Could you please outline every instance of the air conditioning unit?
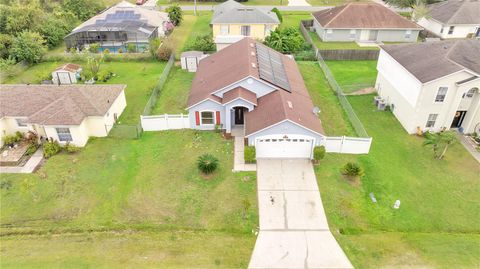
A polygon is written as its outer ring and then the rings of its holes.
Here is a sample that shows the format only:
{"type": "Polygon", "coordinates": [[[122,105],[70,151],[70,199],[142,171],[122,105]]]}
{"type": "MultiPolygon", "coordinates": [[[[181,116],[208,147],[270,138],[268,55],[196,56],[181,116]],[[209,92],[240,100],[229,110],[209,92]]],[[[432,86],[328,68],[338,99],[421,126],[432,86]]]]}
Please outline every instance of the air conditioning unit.
{"type": "Polygon", "coordinates": [[[379,101],[383,99],[379,96],[375,96],[374,99],[375,106],[378,106],[379,101]]]}
{"type": "Polygon", "coordinates": [[[385,100],[384,99],[380,99],[382,100],[379,100],[377,105],[377,109],[383,111],[386,109],[386,105],[387,105],[385,100]]]}

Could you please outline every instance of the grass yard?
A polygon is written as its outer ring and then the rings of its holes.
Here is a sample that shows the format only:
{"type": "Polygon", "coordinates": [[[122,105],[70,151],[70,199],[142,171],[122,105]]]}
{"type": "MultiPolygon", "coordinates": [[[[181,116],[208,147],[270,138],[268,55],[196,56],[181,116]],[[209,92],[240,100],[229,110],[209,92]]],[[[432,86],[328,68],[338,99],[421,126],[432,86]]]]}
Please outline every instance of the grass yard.
{"type": "MultiPolygon", "coordinates": [[[[109,80],[107,84],[127,84],[126,92],[127,106],[120,118],[120,122],[124,124],[136,124],[139,120],[139,116],[142,112],[151,94],[152,90],[163,70],[165,66],[165,62],[104,62],[101,67],[110,70],[117,75],[109,80]]],[[[15,77],[6,80],[5,83],[10,84],[16,84],[39,83],[42,79],[46,77],[57,67],[65,63],[62,62],[45,62],[33,66],[29,68],[15,77]]],[[[81,65],[85,65],[85,62],[76,62],[81,65]]]]}
{"type": "Polygon", "coordinates": [[[376,66],[378,61],[326,61],[327,64],[333,75],[334,75],[337,82],[342,88],[345,93],[349,93],[368,87],[373,87],[375,84],[377,73],[376,66]]]}
{"type": "Polygon", "coordinates": [[[171,114],[187,113],[186,108],[187,101],[191,86],[192,81],[195,73],[189,72],[183,70],[178,66],[174,66],[170,72],[167,80],[162,90],[159,95],[155,107],[152,112],[153,115],[162,114],[166,113],[171,114]]]}
{"type": "Polygon", "coordinates": [[[308,20],[312,18],[311,13],[307,12],[289,12],[281,11],[282,17],[283,17],[283,21],[280,26],[281,27],[283,28],[288,27],[293,27],[300,30],[300,26],[301,20],[308,20]]]}
{"type": "Polygon", "coordinates": [[[25,175],[17,174],[1,175],[2,186],[0,199],[2,206],[1,214],[2,254],[1,268],[15,267],[70,268],[87,267],[102,268],[129,267],[184,268],[201,267],[246,268],[256,237],[250,232],[258,226],[255,173],[232,173],[233,161],[233,141],[223,140],[219,134],[212,132],[196,132],[192,130],[151,133],[144,133],[140,140],[119,140],[110,138],[92,139],[82,151],[74,155],[61,154],[50,158],[37,173],[25,175]],[[202,177],[195,166],[198,155],[209,152],[220,160],[219,169],[213,177],[207,180],[202,177]]]}
{"type": "MultiPolygon", "coordinates": [[[[406,134],[400,124],[390,112],[378,112],[372,103],[373,95],[353,96],[348,98],[367,131],[374,139],[369,155],[328,154],[315,170],[329,224],[336,238],[356,268],[476,268],[480,262],[480,227],[477,222],[480,217],[480,166],[459,143],[450,148],[445,159],[441,161],[433,159],[432,149],[422,146],[424,139],[406,134]],[[347,182],[340,173],[341,167],[348,162],[358,162],[365,170],[366,174],[358,185],[347,182]],[[396,199],[401,199],[401,208],[395,211],[392,207],[396,199]],[[368,195],[373,192],[378,201],[375,205],[368,195]]],[[[351,135],[353,131],[334,94],[323,77],[321,70],[315,62],[298,62],[301,71],[315,105],[320,106],[322,123],[328,135],[351,135]]],[[[338,74],[337,79],[342,80],[338,74]]]]}
{"type": "Polygon", "coordinates": [[[188,50],[188,46],[194,42],[196,37],[198,36],[207,35],[212,35],[212,29],[210,25],[211,18],[213,13],[211,12],[199,12],[195,22],[192,26],[192,28],[190,34],[189,34],[187,39],[182,48],[182,52],[188,50]]]}

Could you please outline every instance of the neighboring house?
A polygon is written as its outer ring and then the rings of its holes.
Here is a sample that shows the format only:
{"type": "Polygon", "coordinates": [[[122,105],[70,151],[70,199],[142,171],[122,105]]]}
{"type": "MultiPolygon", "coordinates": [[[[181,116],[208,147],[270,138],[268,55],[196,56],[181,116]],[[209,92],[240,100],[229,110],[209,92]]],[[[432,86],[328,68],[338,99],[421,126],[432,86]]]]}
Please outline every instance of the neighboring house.
{"type": "Polygon", "coordinates": [[[53,84],[61,85],[62,84],[75,84],[80,77],[80,72],[81,74],[82,69],[80,65],[69,63],[59,67],[52,72],[52,78],[53,84]]]}
{"type": "Polygon", "coordinates": [[[354,41],[365,42],[416,42],[418,35],[422,28],[413,22],[406,19],[383,5],[368,2],[366,3],[351,3],[320,11],[313,13],[314,22],[313,26],[320,39],[325,42],[350,42],[354,41]]]}
{"type": "Polygon", "coordinates": [[[100,50],[108,49],[111,52],[117,52],[121,48],[125,53],[129,44],[133,44],[141,51],[145,50],[148,46],[149,40],[155,38],[164,36],[169,21],[167,13],[151,10],[122,1],[83,23],[74,29],[64,39],[67,49],[73,48],[80,49],[87,47],[91,44],[96,43],[100,44],[100,50]]]}
{"type": "Polygon", "coordinates": [[[226,134],[231,134],[233,129],[247,138],[249,145],[255,145],[257,150],[257,157],[295,157],[310,158],[314,145],[322,145],[325,139],[323,129],[319,118],[314,112],[314,108],[300,72],[294,60],[259,43],[250,38],[245,38],[200,61],[198,69],[194,79],[188,101],[188,108],[191,128],[202,130],[222,129],[226,134]]]}
{"type": "Polygon", "coordinates": [[[455,41],[442,41],[411,44],[382,46],[377,66],[378,72],[376,87],[380,96],[389,104],[394,114],[407,131],[412,134],[418,131],[439,131],[452,128],[462,128],[464,133],[472,133],[480,121],[480,41],[472,40],[457,40],[455,41]]]}
{"type": "Polygon", "coordinates": [[[245,37],[251,37],[258,40],[264,40],[280,23],[276,13],[256,7],[249,6],[245,6],[233,0],[229,0],[219,5],[215,6],[213,16],[211,23],[213,30],[213,37],[217,47],[217,50],[220,50],[231,44],[235,43],[245,37]]]}
{"type": "Polygon", "coordinates": [[[18,131],[23,132],[33,131],[41,137],[54,139],[63,144],[69,142],[78,146],[84,146],[90,136],[99,137],[106,136],[126,106],[126,102],[124,90],[127,85],[64,85],[60,86],[54,85],[1,85],[0,90],[0,136],[11,135],[18,131]]]}
{"type": "Polygon", "coordinates": [[[427,18],[422,18],[418,23],[427,30],[444,39],[453,38],[463,38],[480,37],[480,1],[476,0],[449,0],[429,5],[429,13],[427,18]]]}

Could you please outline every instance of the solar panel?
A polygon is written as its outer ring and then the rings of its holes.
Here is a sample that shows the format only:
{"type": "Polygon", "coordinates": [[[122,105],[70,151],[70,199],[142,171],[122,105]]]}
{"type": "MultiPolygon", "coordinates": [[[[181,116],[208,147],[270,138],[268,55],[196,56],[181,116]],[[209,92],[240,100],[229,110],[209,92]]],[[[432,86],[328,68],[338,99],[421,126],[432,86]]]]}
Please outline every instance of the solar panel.
{"type": "Polygon", "coordinates": [[[286,73],[282,60],[282,56],[281,54],[270,49],[265,46],[257,44],[256,46],[258,65],[260,78],[269,82],[291,93],[291,89],[286,73]]]}

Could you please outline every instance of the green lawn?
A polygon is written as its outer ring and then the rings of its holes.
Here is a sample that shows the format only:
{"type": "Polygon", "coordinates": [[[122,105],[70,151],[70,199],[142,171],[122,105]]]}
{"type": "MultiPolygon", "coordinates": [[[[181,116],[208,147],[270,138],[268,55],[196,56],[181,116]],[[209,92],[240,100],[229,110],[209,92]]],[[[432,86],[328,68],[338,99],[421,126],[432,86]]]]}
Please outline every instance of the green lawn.
{"type": "MultiPolygon", "coordinates": [[[[120,118],[120,122],[126,124],[133,124],[138,123],[140,114],[142,113],[146,103],[150,96],[153,88],[161,74],[165,66],[165,62],[107,62],[102,64],[101,68],[110,70],[117,75],[108,81],[109,84],[127,84],[126,91],[127,106],[120,118]]],[[[39,83],[43,77],[47,76],[57,67],[65,63],[62,62],[45,62],[33,66],[29,68],[15,77],[6,80],[5,83],[10,84],[14,84],[39,83]]],[[[78,64],[85,65],[85,62],[77,62],[78,64]]]]}
{"type": "Polygon", "coordinates": [[[377,73],[376,66],[378,61],[326,61],[327,64],[333,75],[334,75],[337,82],[342,88],[345,93],[349,93],[354,91],[368,87],[373,87],[375,84],[377,73]]]}
{"type": "Polygon", "coordinates": [[[255,240],[252,230],[258,226],[255,173],[232,173],[233,161],[233,143],[214,132],[196,132],[192,130],[145,133],[140,140],[119,140],[111,138],[92,139],[82,151],[75,155],[60,154],[49,159],[37,173],[26,175],[2,175],[2,185],[11,184],[11,189],[2,188],[0,200],[2,205],[1,216],[2,249],[1,267],[46,268],[113,268],[124,267],[187,268],[197,267],[208,268],[246,268],[255,240]],[[199,174],[195,163],[198,156],[208,152],[216,156],[220,161],[219,169],[211,179],[205,179],[199,174]],[[245,203],[251,205],[245,209],[245,203]]]}
{"type": "Polygon", "coordinates": [[[206,35],[212,35],[212,29],[210,25],[210,22],[212,17],[212,13],[210,12],[199,12],[195,22],[192,26],[191,32],[190,33],[184,45],[181,49],[184,51],[188,50],[188,45],[193,43],[195,39],[197,36],[206,35]]]}
{"type": "MultiPolygon", "coordinates": [[[[367,131],[374,139],[369,155],[328,154],[315,170],[330,228],[353,264],[357,268],[474,268],[480,264],[480,227],[477,222],[480,217],[480,181],[479,183],[480,166],[460,144],[453,145],[449,150],[445,159],[441,161],[433,159],[432,149],[422,146],[423,138],[406,134],[400,124],[390,112],[378,112],[372,103],[373,95],[353,96],[348,98],[367,131]],[[366,176],[362,178],[360,185],[348,183],[340,173],[340,168],[348,161],[358,162],[365,170],[366,176]],[[401,199],[401,208],[395,211],[392,207],[396,199],[401,199]],[[375,205],[368,195],[373,192],[378,201],[375,205]]],[[[313,102],[321,108],[320,116],[327,135],[351,135],[353,131],[338,103],[337,98],[327,84],[320,68],[313,62],[298,62],[313,102]]],[[[337,75],[337,79],[342,80],[343,76],[337,75]]]]}
{"type": "Polygon", "coordinates": [[[193,15],[188,14],[184,14],[182,23],[174,29],[174,30],[168,38],[173,45],[175,49],[176,54],[176,58],[179,59],[180,57],[180,53],[181,53],[186,41],[188,38],[197,19],[197,17],[193,15]]]}
{"type": "Polygon", "coordinates": [[[312,18],[311,13],[307,12],[283,12],[285,11],[281,12],[283,18],[283,22],[281,23],[280,27],[293,27],[297,29],[299,29],[301,21],[302,20],[308,20],[312,18]]]}
{"type": "Polygon", "coordinates": [[[158,97],[156,105],[152,112],[152,115],[169,113],[167,114],[174,114],[185,113],[188,111],[185,110],[189,93],[190,91],[192,81],[195,73],[188,72],[175,65],[172,69],[164,86],[158,97]]]}

